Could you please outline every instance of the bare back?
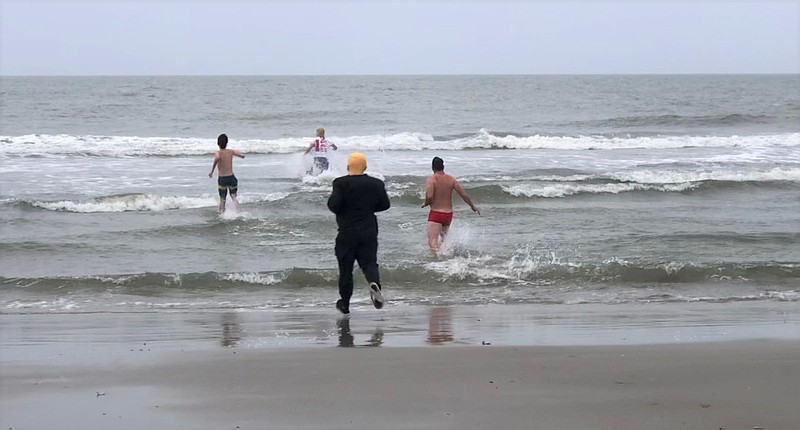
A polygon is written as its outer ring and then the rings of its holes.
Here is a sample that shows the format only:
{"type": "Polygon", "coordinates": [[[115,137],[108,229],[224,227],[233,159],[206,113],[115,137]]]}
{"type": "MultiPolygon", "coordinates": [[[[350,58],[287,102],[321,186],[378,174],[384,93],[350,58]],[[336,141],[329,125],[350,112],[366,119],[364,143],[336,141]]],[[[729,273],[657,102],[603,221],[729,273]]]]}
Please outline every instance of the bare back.
{"type": "Polygon", "coordinates": [[[430,206],[431,210],[442,212],[453,212],[452,197],[452,193],[457,187],[460,188],[460,186],[455,178],[442,172],[440,173],[437,172],[428,177],[426,183],[426,201],[430,206]]]}
{"type": "Polygon", "coordinates": [[[218,176],[229,176],[233,175],[233,163],[232,159],[235,154],[236,156],[236,151],[229,149],[220,149],[216,151],[215,159],[217,160],[218,172],[218,176]]]}
{"type": "Polygon", "coordinates": [[[452,200],[452,194],[454,190],[470,207],[475,212],[480,213],[479,209],[475,205],[456,179],[440,170],[434,169],[434,173],[426,179],[425,200],[422,205],[422,208],[430,206],[431,212],[428,217],[427,230],[428,243],[431,250],[435,255],[439,250],[439,237],[443,239],[447,232],[452,218],[453,207],[452,200]],[[435,212],[449,213],[452,214],[443,219],[438,216],[434,218],[435,212]]]}

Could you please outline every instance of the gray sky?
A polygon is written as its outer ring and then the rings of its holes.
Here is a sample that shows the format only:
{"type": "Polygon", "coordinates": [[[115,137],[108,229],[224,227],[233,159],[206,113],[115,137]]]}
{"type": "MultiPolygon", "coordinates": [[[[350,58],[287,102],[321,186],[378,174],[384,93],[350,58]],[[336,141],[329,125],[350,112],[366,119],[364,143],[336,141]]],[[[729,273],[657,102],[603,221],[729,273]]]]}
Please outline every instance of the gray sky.
{"type": "Polygon", "coordinates": [[[800,73],[800,0],[718,1],[498,1],[482,0],[460,1],[344,1],[144,0],[134,1],[112,0],[0,0],[0,75],[158,75],[385,74],[509,74],[720,73],[800,73]]]}

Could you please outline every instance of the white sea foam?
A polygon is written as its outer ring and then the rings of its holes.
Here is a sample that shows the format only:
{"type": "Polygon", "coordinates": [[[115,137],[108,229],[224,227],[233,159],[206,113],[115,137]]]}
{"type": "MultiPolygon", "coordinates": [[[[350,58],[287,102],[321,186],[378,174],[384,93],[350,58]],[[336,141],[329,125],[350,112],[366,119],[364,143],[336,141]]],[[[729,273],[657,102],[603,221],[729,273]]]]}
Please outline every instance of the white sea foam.
{"type": "Polygon", "coordinates": [[[498,262],[489,254],[462,255],[454,256],[443,247],[441,255],[446,259],[425,264],[427,269],[442,274],[444,278],[453,278],[463,280],[469,278],[476,278],[484,280],[518,280],[527,278],[543,269],[556,267],[568,270],[580,268],[580,265],[571,263],[568,259],[549,249],[538,249],[528,245],[516,250],[510,258],[502,262],[498,262]]]}
{"type": "Polygon", "coordinates": [[[327,170],[322,172],[317,175],[306,174],[302,176],[301,181],[303,184],[318,185],[324,185],[329,187],[333,180],[343,175],[337,171],[331,170],[327,170]]]}
{"type": "MultiPolygon", "coordinates": [[[[244,219],[248,218],[249,214],[245,212],[241,212],[238,208],[234,209],[230,204],[226,208],[225,212],[218,214],[219,218],[222,220],[228,221],[235,220],[244,219]]],[[[238,234],[238,232],[231,233],[234,235],[238,234]]]]}
{"type": "Polygon", "coordinates": [[[32,310],[63,311],[75,310],[79,308],[79,304],[77,301],[70,299],[61,297],[51,301],[45,300],[15,300],[5,303],[5,308],[11,310],[32,310]]]}
{"type": "Polygon", "coordinates": [[[281,282],[282,278],[274,274],[252,273],[230,273],[228,274],[220,275],[221,280],[225,281],[240,282],[252,284],[267,285],[273,285],[281,282]]]}
{"type": "Polygon", "coordinates": [[[777,167],[763,171],[751,170],[718,170],[696,171],[663,171],[645,170],[617,173],[610,175],[615,180],[636,182],[642,184],[679,184],[706,181],[725,181],[738,182],[761,181],[800,181],[800,167],[777,167]]]}
{"type": "MultiPolygon", "coordinates": [[[[484,130],[470,136],[446,141],[437,141],[429,134],[408,132],[385,135],[330,137],[342,148],[364,151],[494,149],[528,149],[593,150],[645,148],[658,149],[693,147],[800,147],[800,133],[746,136],[665,136],[628,138],[595,136],[497,136],[484,130]]],[[[18,136],[0,136],[0,156],[53,156],[76,155],[114,157],[137,156],[182,156],[203,155],[211,153],[216,149],[215,139],[198,138],[115,136],[30,135],[18,136]]],[[[310,137],[232,140],[231,146],[249,153],[291,153],[299,151],[307,147],[310,137]]]]}
{"type": "Polygon", "coordinates": [[[791,290],[787,291],[767,291],[758,295],[757,299],[775,299],[783,301],[794,301],[792,302],[800,301],[800,290],[791,290]]]}
{"type": "Polygon", "coordinates": [[[134,275],[114,276],[89,276],[85,279],[99,281],[105,283],[110,283],[118,285],[123,285],[131,282],[143,276],[142,274],[138,274],[134,275]]]}
{"type": "Polygon", "coordinates": [[[464,183],[477,183],[508,182],[512,181],[516,182],[531,181],[571,182],[578,182],[587,180],[597,178],[597,175],[579,174],[566,176],[546,175],[518,176],[503,175],[495,176],[489,176],[471,177],[459,178],[459,182],[464,183]]]}
{"type": "Polygon", "coordinates": [[[749,147],[776,146],[800,146],[800,133],[773,135],[739,136],[667,136],[623,138],[619,137],[583,136],[572,137],[568,136],[537,136],[519,137],[511,135],[505,136],[498,136],[488,133],[485,129],[476,135],[447,142],[446,149],[489,148],[512,149],[545,149],[586,150],[647,148],[658,149],[693,147],[736,147],[740,146],[749,147]]]}
{"type": "Polygon", "coordinates": [[[51,202],[32,201],[32,205],[50,210],[85,213],[108,212],[143,211],[158,211],[216,206],[216,202],[210,195],[206,197],[166,196],[148,195],[131,195],[129,196],[109,197],[85,201],[72,201],[68,200],[51,202]]]}
{"type": "Polygon", "coordinates": [[[453,278],[463,280],[468,277],[475,277],[481,279],[506,279],[511,277],[508,273],[486,264],[491,258],[487,256],[468,257],[458,256],[443,260],[427,263],[426,269],[442,274],[446,278],[453,278]]]}
{"type": "Polygon", "coordinates": [[[502,186],[503,191],[516,197],[532,197],[555,198],[585,193],[592,194],[617,194],[625,192],[638,191],[655,191],[678,192],[694,188],[697,184],[687,183],[658,185],[652,185],[636,183],[585,184],[576,183],[536,184],[520,184],[516,185],[502,186]]]}
{"type": "MultiPolygon", "coordinates": [[[[29,204],[48,210],[83,213],[120,212],[135,211],[161,211],[183,209],[190,209],[206,207],[214,207],[218,204],[216,196],[206,194],[197,197],[185,196],[164,196],[148,194],[133,194],[126,195],[102,197],[85,201],[76,201],[68,200],[48,202],[44,201],[34,201],[29,204]]],[[[289,193],[271,193],[267,194],[248,195],[239,197],[240,203],[248,203],[280,200],[286,197],[289,193]]]]}
{"type": "Polygon", "coordinates": [[[543,179],[549,182],[527,182],[501,186],[504,192],[516,197],[532,197],[555,198],[585,193],[592,194],[616,194],[635,191],[646,191],[679,192],[694,189],[702,182],[709,181],[749,182],[786,181],[800,182],[800,168],[790,167],[777,167],[766,171],[748,170],[669,171],[643,170],[612,173],[604,177],[620,182],[604,183],[584,183],[579,181],[586,179],[601,179],[601,176],[589,176],[577,175],[569,177],[564,177],[559,180],[543,179]],[[569,179],[576,181],[569,183],[569,179]]]}
{"type": "Polygon", "coordinates": [[[284,192],[274,192],[272,193],[247,193],[239,194],[237,197],[240,203],[244,204],[251,203],[272,202],[284,199],[292,193],[284,192]]]}

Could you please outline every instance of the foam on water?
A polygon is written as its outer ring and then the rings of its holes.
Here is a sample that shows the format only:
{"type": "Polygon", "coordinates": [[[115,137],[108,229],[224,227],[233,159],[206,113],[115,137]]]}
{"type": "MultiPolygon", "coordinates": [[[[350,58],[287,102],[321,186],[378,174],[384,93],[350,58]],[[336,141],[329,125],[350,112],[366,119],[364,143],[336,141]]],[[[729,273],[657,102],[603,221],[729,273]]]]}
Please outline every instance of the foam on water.
{"type": "MultiPolygon", "coordinates": [[[[800,147],[800,133],[745,136],[667,136],[645,137],[565,136],[533,136],[497,135],[484,130],[474,134],[460,138],[438,141],[428,134],[411,132],[382,135],[331,137],[340,146],[349,150],[370,151],[397,151],[487,149],[546,149],[569,150],[601,150],[645,148],[662,149],[696,147],[800,147]]],[[[215,140],[206,138],[151,137],[125,136],[97,136],[43,135],[0,136],[0,155],[12,157],[77,155],[82,156],[122,157],[131,156],[193,156],[212,154],[216,148],[215,140]]],[[[233,140],[231,146],[248,153],[294,153],[306,148],[311,137],[264,139],[233,140]]]]}
{"type": "Polygon", "coordinates": [[[628,181],[643,184],[683,184],[707,181],[754,182],[781,181],[787,181],[800,182],[800,167],[777,167],[767,170],[733,170],[729,169],[723,170],[689,171],[640,170],[610,174],[611,178],[621,181],[628,181]]]}
{"type": "Polygon", "coordinates": [[[30,203],[34,206],[55,211],[60,211],[84,213],[140,211],[156,211],[197,208],[215,206],[217,201],[210,195],[199,197],[173,196],[145,195],[129,195],[127,196],[118,196],[106,197],[84,201],[63,201],[49,202],[35,201],[30,203]]]}
{"type": "Polygon", "coordinates": [[[240,282],[248,284],[269,285],[273,285],[281,282],[283,278],[272,273],[252,273],[229,273],[220,275],[221,280],[233,282],[240,282]]]}
{"type": "MultiPolygon", "coordinates": [[[[83,201],[66,200],[49,202],[45,201],[33,201],[29,203],[33,206],[53,211],[58,211],[82,213],[121,212],[136,211],[159,211],[213,207],[218,206],[218,197],[211,194],[205,194],[197,197],[187,196],[165,196],[150,194],[131,194],[127,195],[106,196],[83,201]]],[[[245,203],[270,202],[280,200],[287,197],[290,193],[280,192],[261,194],[246,194],[238,196],[240,204],[245,203]]]]}
{"type": "Polygon", "coordinates": [[[308,174],[304,174],[301,179],[302,184],[317,185],[321,185],[330,186],[333,180],[343,175],[344,174],[334,169],[330,169],[322,172],[316,175],[308,174]]]}
{"type": "Polygon", "coordinates": [[[249,218],[249,213],[246,212],[242,212],[238,209],[233,207],[232,203],[228,203],[224,212],[218,214],[220,219],[225,221],[229,221],[249,218]]]}
{"type": "Polygon", "coordinates": [[[523,184],[506,186],[502,186],[503,191],[515,197],[534,197],[553,198],[564,197],[583,193],[596,194],[617,194],[625,192],[641,191],[679,192],[694,188],[697,185],[690,183],[663,185],[659,186],[634,183],[587,184],[562,184],[523,184]]]}

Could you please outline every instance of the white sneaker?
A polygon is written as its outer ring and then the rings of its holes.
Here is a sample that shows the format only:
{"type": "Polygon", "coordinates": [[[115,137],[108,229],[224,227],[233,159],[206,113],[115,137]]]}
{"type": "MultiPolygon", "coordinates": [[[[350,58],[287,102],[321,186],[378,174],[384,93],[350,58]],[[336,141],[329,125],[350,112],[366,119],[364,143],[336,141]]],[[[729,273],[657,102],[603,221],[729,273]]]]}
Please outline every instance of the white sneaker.
{"type": "Polygon", "coordinates": [[[369,283],[370,298],[373,304],[376,309],[381,309],[384,304],[384,299],[382,295],[381,286],[374,282],[369,283]]]}

